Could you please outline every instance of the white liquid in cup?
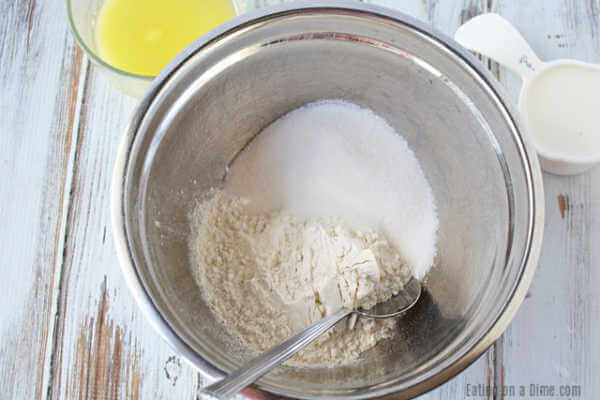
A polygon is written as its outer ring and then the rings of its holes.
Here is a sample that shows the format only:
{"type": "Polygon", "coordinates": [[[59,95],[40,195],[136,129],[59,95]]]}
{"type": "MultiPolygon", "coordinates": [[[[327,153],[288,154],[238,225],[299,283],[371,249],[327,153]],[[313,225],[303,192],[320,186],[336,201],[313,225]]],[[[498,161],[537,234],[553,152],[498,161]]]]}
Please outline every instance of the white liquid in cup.
{"type": "Polygon", "coordinates": [[[542,62],[514,26],[498,14],[488,13],[473,18],[459,28],[455,34],[455,39],[465,47],[485,55],[499,62],[520,76],[524,80],[519,103],[519,108],[528,128],[530,138],[537,151],[542,169],[548,172],[561,175],[571,175],[581,173],[600,162],[600,65],[589,64],[574,60],[557,60],[549,62],[542,62]]]}
{"type": "Polygon", "coordinates": [[[600,152],[600,70],[570,65],[552,67],[542,73],[532,81],[525,99],[524,107],[529,129],[538,147],[545,152],[575,156],[592,156],[600,152]]]}

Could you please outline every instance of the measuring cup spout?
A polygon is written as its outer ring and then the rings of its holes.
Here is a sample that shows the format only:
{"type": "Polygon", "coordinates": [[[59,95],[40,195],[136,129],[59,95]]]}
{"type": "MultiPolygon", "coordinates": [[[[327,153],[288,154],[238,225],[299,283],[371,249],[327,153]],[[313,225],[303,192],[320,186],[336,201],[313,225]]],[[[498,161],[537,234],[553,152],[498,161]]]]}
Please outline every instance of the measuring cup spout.
{"type": "Polygon", "coordinates": [[[540,68],[542,63],[522,36],[512,24],[498,14],[492,13],[487,13],[475,17],[463,24],[455,33],[455,40],[464,47],[491,58],[518,74],[525,81],[529,80],[540,68]]]}

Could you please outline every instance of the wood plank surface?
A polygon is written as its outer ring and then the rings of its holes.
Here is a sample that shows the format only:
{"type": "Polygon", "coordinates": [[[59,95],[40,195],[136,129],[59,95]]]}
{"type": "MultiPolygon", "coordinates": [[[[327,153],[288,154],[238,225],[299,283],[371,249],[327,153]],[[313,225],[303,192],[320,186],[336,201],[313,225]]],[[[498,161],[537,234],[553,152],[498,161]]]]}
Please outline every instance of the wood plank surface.
{"type": "Polygon", "coordinates": [[[66,225],[65,212],[69,202],[69,185],[73,161],[73,143],[75,139],[79,105],[81,101],[80,83],[86,71],[82,52],[73,45],[60,8],[45,2],[5,2],[0,2],[0,182],[0,239],[3,245],[0,255],[0,270],[2,293],[0,297],[0,397],[8,399],[45,398],[51,372],[51,362],[55,315],[66,225]]]}
{"type": "MultiPolygon", "coordinates": [[[[544,173],[546,216],[544,240],[540,262],[528,296],[500,343],[501,351],[501,364],[497,366],[502,372],[504,384],[510,387],[525,387],[526,394],[532,398],[547,388],[554,391],[553,398],[566,399],[579,397],[566,395],[567,391],[580,391],[580,398],[593,400],[600,392],[600,291],[597,286],[600,281],[600,246],[600,189],[597,184],[600,180],[600,168],[597,167],[584,174],[572,177],[561,177],[544,173]]],[[[492,10],[503,15],[519,29],[543,61],[561,58],[573,58],[589,62],[600,63],[600,2],[596,0],[588,1],[548,1],[540,0],[517,3],[509,0],[493,0],[492,10]]],[[[501,67],[498,75],[516,103],[521,81],[501,67]]]]}
{"type": "Polygon", "coordinates": [[[53,366],[54,372],[49,393],[49,399],[146,399],[161,398],[192,399],[196,389],[196,372],[185,364],[157,335],[138,309],[121,275],[112,240],[109,211],[109,188],[114,160],[122,132],[136,101],[121,94],[110,86],[97,68],[91,68],[87,79],[79,129],[66,237],[64,261],[59,299],[56,343],[53,366]]]}
{"type": "MultiPolygon", "coordinates": [[[[64,5],[60,2],[0,2],[0,172],[0,238],[4,245],[0,260],[3,293],[0,299],[0,399],[194,399],[196,389],[203,384],[196,371],[182,360],[157,336],[138,310],[123,281],[113,248],[108,209],[108,194],[112,164],[121,133],[135,102],[112,88],[74,44],[65,20],[64,5]]],[[[526,386],[528,399],[532,384],[581,388],[581,396],[553,396],[560,399],[574,398],[593,399],[600,391],[600,334],[600,298],[599,283],[600,242],[600,188],[594,184],[600,177],[600,167],[575,178],[544,175],[547,217],[542,257],[530,293],[503,338],[466,371],[422,399],[464,399],[468,384],[526,386]]],[[[480,12],[493,10],[505,16],[519,28],[543,60],[568,57],[600,63],[600,0],[533,0],[528,2],[507,0],[375,0],[434,25],[439,30],[451,36],[461,23],[480,12]]],[[[494,64],[488,64],[515,100],[520,83],[516,77],[494,64]]],[[[499,392],[477,398],[512,398],[499,392]]]]}

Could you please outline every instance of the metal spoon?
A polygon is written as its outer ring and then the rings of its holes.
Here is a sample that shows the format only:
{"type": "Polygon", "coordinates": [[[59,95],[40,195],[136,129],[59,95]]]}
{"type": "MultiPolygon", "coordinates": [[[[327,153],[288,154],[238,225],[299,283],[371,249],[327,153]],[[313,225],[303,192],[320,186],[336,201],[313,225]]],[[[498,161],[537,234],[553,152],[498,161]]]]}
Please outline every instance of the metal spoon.
{"type": "Polygon", "coordinates": [[[288,359],[301,350],[338,322],[350,315],[356,313],[361,317],[381,319],[400,316],[416,304],[421,294],[421,284],[417,279],[412,278],[399,293],[386,301],[378,304],[368,310],[343,308],[331,315],[327,316],[300,332],[290,337],[249,362],[220,381],[206,387],[198,392],[198,398],[207,398],[211,396],[217,399],[224,400],[230,398],[278,365],[288,359]]]}

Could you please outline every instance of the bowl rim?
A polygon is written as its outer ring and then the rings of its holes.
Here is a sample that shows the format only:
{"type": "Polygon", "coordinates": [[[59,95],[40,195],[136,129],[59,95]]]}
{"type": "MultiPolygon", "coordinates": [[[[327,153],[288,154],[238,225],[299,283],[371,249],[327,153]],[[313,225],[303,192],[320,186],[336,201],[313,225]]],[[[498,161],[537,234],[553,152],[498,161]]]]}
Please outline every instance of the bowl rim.
{"type": "MultiPolygon", "coordinates": [[[[144,286],[136,266],[131,244],[131,236],[126,224],[126,179],[136,135],[149,107],[160,90],[186,61],[203,48],[220,39],[259,20],[278,17],[286,14],[315,11],[333,11],[365,14],[403,25],[420,34],[440,48],[451,53],[470,70],[474,78],[479,80],[482,87],[488,91],[513,132],[516,145],[522,158],[529,208],[527,241],[520,265],[519,275],[515,281],[503,307],[487,332],[482,333],[479,339],[448,365],[416,384],[405,389],[401,395],[392,389],[385,388],[349,397],[358,399],[382,397],[396,394],[393,398],[411,398],[433,389],[455,376],[479,358],[504,331],[516,313],[528,290],[536,268],[541,248],[544,220],[544,200],[541,172],[534,148],[528,141],[524,126],[520,121],[514,107],[507,101],[507,97],[489,72],[483,68],[478,60],[451,38],[428,25],[400,12],[383,7],[364,3],[351,3],[335,0],[328,0],[316,4],[309,1],[296,2],[257,10],[238,17],[211,31],[197,40],[180,53],[153,81],[138,105],[125,129],[118,151],[113,171],[110,199],[111,222],[117,254],[125,280],[137,303],[150,323],[168,344],[210,381],[223,377],[224,373],[201,356],[181,337],[163,316],[144,286]]],[[[269,395],[287,396],[281,393],[258,384],[241,392],[251,397],[269,395]]]]}

